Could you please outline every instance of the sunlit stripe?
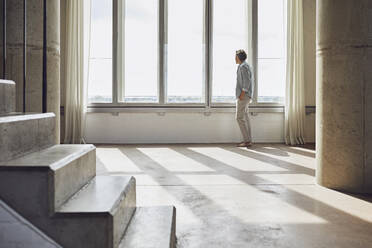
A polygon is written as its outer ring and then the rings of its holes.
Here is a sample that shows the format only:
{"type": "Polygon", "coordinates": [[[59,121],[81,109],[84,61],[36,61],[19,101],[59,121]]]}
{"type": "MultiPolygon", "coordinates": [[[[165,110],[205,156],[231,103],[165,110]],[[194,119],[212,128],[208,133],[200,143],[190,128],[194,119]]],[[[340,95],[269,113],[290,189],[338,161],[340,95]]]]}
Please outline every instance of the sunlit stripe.
{"type": "Polygon", "coordinates": [[[138,150],[142,152],[167,170],[173,172],[205,172],[214,171],[214,170],[190,158],[171,149],[167,148],[138,148],[138,150]]]}
{"type": "Polygon", "coordinates": [[[223,163],[227,165],[243,171],[278,171],[276,172],[284,171],[288,171],[285,169],[277,166],[246,156],[241,155],[218,147],[199,147],[195,148],[189,148],[189,149],[209,157],[223,163]]]}
{"type": "Polygon", "coordinates": [[[302,155],[297,154],[286,150],[281,150],[275,147],[265,146],[263,147],[259,147],[247,150],[243,148],[239,148],[242,152],[247,153],[248,156],[250,152],[251,153],[254,153],[277,159],[283,161],[295,164],[299,166],[311,169],[315,169],[316,165],[316,161],[315,158],[309,157],[302,155]]]}
{"type": "Polygon", "coordinates": [[[141,170],[124,154],[118,149],[116,148],[97,148],[96,152],[97,154],[97,158],[102,162],[104,167],[106,168],[108,172],[141,172],[141,170]]]}

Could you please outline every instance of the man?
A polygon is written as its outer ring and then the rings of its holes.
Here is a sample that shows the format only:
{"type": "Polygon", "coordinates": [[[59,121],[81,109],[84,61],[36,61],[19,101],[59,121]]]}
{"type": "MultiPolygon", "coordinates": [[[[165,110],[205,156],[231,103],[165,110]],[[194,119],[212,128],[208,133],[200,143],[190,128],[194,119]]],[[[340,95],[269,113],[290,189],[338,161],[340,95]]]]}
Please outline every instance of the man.
{"type": "Polygon", "coordinates": [[[248,105],[251,101],[253,97],[253,74],[251,68],[246,61],[247,55],[244,50],[237,50],[236,53],[235,60],[238,65],[237,73],[236,94],[236,119],[239,125],[244,141],[237,145],[239,147],[248,147],[252,145],[251,129],[249,116],[248,113],[248,105]]]}

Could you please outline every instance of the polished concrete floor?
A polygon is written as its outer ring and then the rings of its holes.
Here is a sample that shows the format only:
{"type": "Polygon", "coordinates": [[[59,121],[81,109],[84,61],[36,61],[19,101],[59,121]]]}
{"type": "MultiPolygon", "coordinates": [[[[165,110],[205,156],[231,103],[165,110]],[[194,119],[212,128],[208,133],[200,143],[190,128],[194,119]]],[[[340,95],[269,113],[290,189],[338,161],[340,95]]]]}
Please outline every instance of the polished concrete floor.
{"type": "Polygon", "coordinates": [[[315,153],[312,149],[290,147],[282,145],[254,145],[251,149],[237,148],[232,145],[159,145],[97,146],[97,174],[132,175],[137,178],[137,201],[139,206],[168,205],[175,205],[177,209],[177,227],[178,247],[209,247],[213,248],[240,247],[264,248],[271,247],[316,248],[324,247],[367,248],[372,246],[372,197],[349,195],[315,185],[315,153]]]}

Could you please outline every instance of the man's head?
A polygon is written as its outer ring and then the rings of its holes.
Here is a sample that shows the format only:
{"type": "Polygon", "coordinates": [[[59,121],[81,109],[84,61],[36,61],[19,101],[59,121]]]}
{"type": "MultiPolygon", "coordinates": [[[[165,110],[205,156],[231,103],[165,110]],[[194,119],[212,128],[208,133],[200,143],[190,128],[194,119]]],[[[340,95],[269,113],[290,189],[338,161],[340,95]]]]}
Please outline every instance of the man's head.
{"type": "Polygon", "coordinates": [[[235,59],[237,64],[241,64],[242,63],[247,59],[247,55],[245,51],[242,49],[238,50],[237,49],[235,59]]]}

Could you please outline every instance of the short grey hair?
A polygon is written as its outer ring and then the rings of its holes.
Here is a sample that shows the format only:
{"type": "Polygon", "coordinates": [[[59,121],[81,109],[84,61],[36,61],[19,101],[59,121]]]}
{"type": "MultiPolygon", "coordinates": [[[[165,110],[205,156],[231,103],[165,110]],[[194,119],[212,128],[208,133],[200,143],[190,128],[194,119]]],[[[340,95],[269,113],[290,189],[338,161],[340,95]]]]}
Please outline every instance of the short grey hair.
{"type": "Polygon", "coordinates": [[[238,56],[239,60],[243,62],[244,61],[247,59],[247,55],[245,51],[242,49],[236,51],[236,55],[238,56]]]}

